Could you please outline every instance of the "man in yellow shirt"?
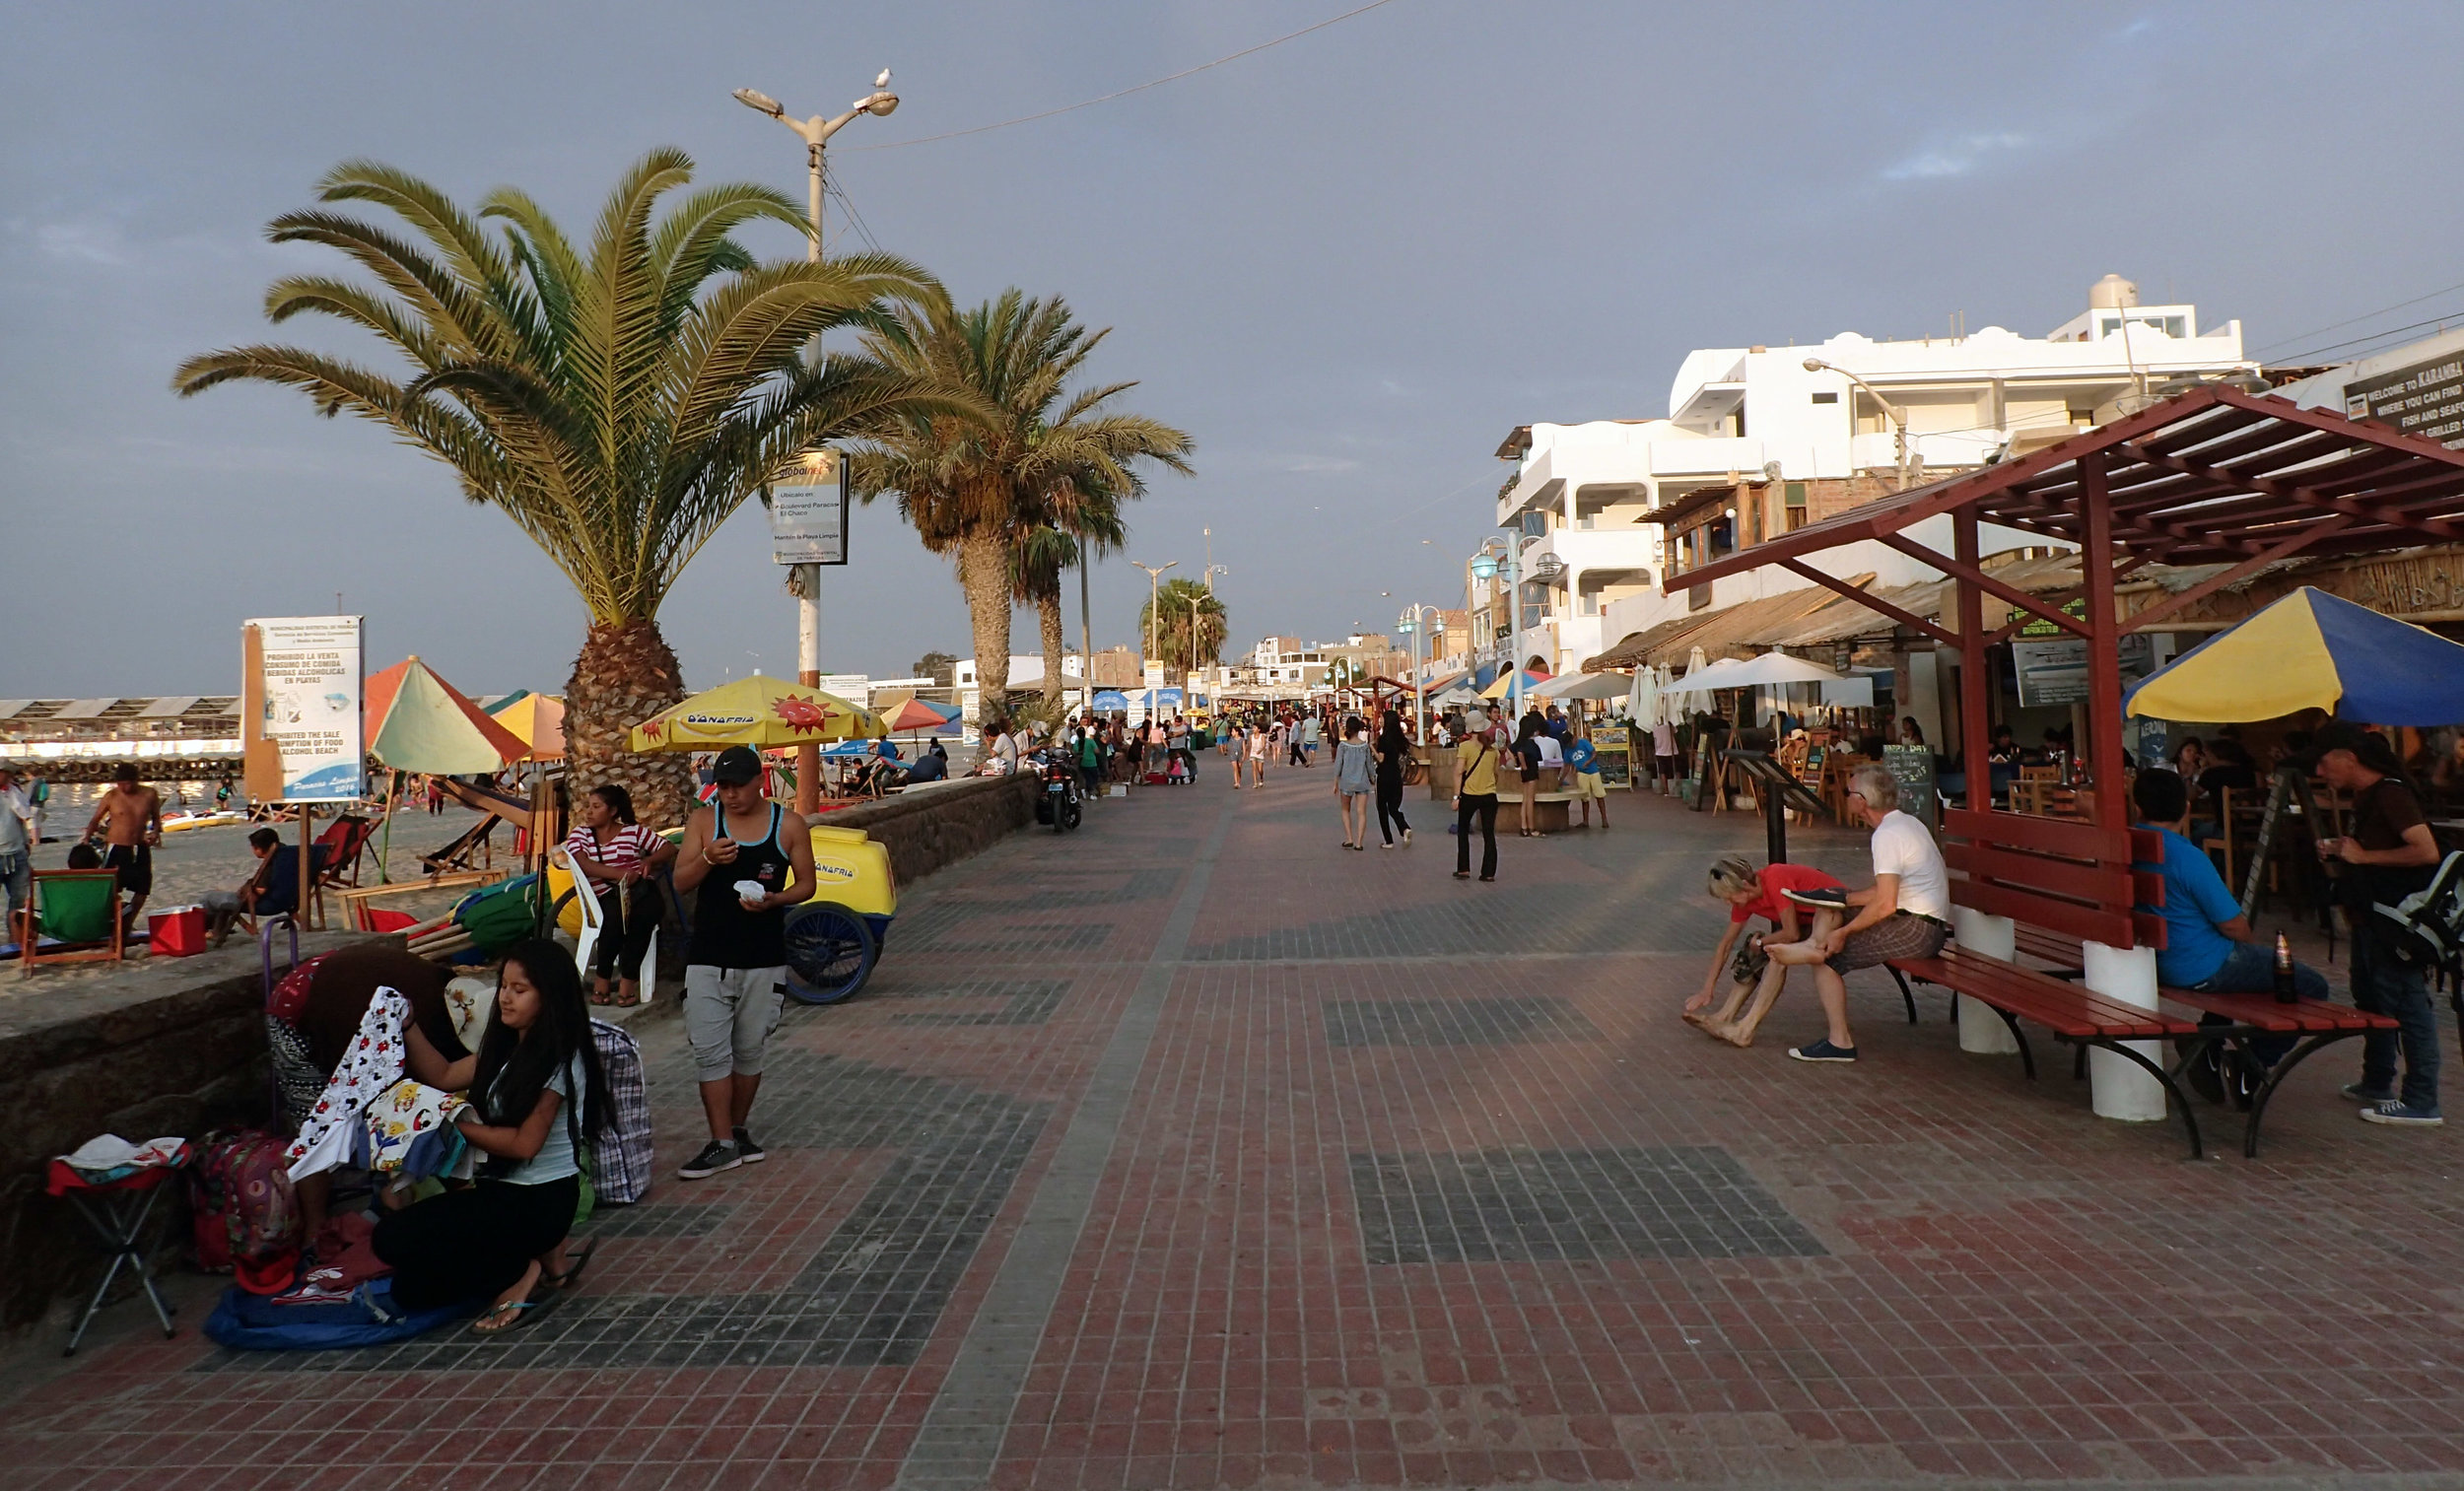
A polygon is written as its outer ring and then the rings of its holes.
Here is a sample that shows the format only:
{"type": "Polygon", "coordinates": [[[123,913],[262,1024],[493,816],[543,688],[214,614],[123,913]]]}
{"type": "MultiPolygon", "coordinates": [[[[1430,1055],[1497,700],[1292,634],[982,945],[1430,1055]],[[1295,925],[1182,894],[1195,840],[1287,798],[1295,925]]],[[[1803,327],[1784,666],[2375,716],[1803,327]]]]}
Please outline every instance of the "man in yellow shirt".
{"type": "Polygon", "coordinates": [[[1470,878],[1470,835],[1475,817],[1484,841],[1480,881],[1494,881],[1497,867],[1495,825],[1498,810],[1497,787],[1497,751],[1488,734],[1483,730],[1470,735],[1457,745],[1458,791],[1456,795],[1458,862],[1454,878],[1470,878]]]}

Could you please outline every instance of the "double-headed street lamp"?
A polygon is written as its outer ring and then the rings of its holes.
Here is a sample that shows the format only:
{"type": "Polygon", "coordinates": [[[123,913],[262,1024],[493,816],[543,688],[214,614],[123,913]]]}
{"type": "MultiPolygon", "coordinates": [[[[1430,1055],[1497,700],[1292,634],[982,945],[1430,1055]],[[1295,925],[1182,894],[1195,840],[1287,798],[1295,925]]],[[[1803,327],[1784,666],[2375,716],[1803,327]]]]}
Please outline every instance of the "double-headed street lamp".
{"type": "Polygon", "coordinates": [[[1803,361],[1802,367],[1809,373],[1829,372],[1839,374],[1872,397],[1893,423],[1898,480],[1898,490],[1905,491],[1913,484],[1911,466],[1912,450],[1910,445],[1906,410],[1888,399],[1863,377],[1817,358],[1809,357],[1803,361]]]}
{"type": "MultiPolygon", "coordinates": [[[[823,257],[825,158],[826,143],[841,128],[860,115],[887,116],[899,105],[898,97],[886,91],[891,73],[885,68],[875,79],[875,92],[833,118],[816,115],[801,121],[789,118],[779,102],[753,89],[737,89],[732,96],[749,107],[779,120],[807,143],[810,235],[807,261],[818,264],[823,257]]],[[[803,563],[791,567],[788,587],[798,602],[798,683],[817,688],[820,678],[819,564],[803,563]]],[[[810,814],[818,810],[820,770],[818,745],[798,746],[796,761],[796,805],[799,812],[810,814]]]]}
{"type": "Polygon", "coordinates": [[[1166,571],[1177,566],[1177,561],[1168,562],[1160,566],[1149,566],[1132,560],[1133,567],[1141,569],[1150,575],[1150,627],[1149,645],[1144,654],[1148,657],[1157,657],[1159,644],[1160,599],[1160,575],[1166,571]]]}
{"type": "Polygon", "coordinates": [[[1473,577],[1485,580],[1502,575],[1508,587],[1510,636],[1504,658],[1509,671],[1510,712],[1518,718],[1522,712],[1522,665],[1520,655],[1520,636],[1522,629],[1520,586],[1524,578],[1520,559],[1523,537],[1520,533],[1505,537],[1493,536],[1483,542],[1470,562],[1473,577]]]}

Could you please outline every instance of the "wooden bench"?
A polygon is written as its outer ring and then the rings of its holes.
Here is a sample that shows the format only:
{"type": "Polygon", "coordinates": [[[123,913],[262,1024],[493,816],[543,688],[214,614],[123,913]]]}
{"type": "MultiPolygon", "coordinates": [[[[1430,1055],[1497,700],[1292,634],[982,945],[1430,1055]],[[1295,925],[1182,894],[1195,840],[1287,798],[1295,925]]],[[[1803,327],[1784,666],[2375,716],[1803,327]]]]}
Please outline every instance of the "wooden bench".
{"type": "MultiPolygon", "coordinates": [[[[2158,989],[2160,1000],[2219,1018],[2217,1023],[2169,1022],[2186,1027],[2168,1032],[2176,1041],[2177,1057],[2165,1079],[2172,1100],[2182,1105],[2192,1132],[2194,1156],[2199,1150],[2196,1126],[2179,1082],[2184,1072],[2214,1045],[2243,1046],[2261,1036],[2293,1036],[2301,1043],[2272,1066],[2252,1091],[2243,1128],[2244,1157],[2256,1158],[2266,1106],[2289,1073],[2317,1050],[2370,1031],[2397,1028],[2394,1019],[2333,1002],[2305,999],[2281,1004],[2272,993],[2207,993],[2167,986],[2158,989]]],[[[2144,1020],[2149,1014],[2064,982],[2084,976],[2084,939],[2078,934],[2020,920],[2015,926],[2015,952],[2048,966],[2043,972],[2002,964],[2144,1020]]],[[[2133,871],[2134,893],[2150,906],[2161,906],[2160,877],[2133,871]]],[[[1913,960],[1891,965],[1894,978],[1903,972],[1960,992],[1969,992],[1948,979],[1935,978],[1919,965],[1942,960],[1913,960]]],[[[2064,1037],[2079,1044],[2074,1076],[2083,1075],[2087,1050],[2109,1042],[2064,1037]]],[[[2142,842],[2133,844],[2134,856],[2154,859],[2157,847],[2142,842]]],[[[2013,1013],[1981,994],[1977,995],[2012,1025],[2013,1013]]],[[[1914,1021],[1913,1001],[1903,978],[1900,984],[1914,1021]]],[[[2124,1051],[2135,1062],[2148,1064],[2138,1052],[2124,1051]]],[[[1978,958],[1947,949],[1945,957],[1978,958]]],[[[2137,922],[2145,922],[2148,914],[2134,912],[2137,922]]],[[[2050,1026],[2053,1022],[2034,1016],[2022,1016],[2050,1026]]],[[[1961,826],[1973,832],[1979,826],[1971,822],[1961,826]]]]}
{"type": "MultiPolygon", "coordinates": [[[[1571,823],[1569,805],[1578,800],[1578,795],[1570,791],[1539,791],[1535,796],[1532,828],[1542,834],[1569,831],[1571,823]]],[[[1498,831],[1503,833],[1523,828],[1523,803],[1519,781],[1500,781],[1498,831]]]]}

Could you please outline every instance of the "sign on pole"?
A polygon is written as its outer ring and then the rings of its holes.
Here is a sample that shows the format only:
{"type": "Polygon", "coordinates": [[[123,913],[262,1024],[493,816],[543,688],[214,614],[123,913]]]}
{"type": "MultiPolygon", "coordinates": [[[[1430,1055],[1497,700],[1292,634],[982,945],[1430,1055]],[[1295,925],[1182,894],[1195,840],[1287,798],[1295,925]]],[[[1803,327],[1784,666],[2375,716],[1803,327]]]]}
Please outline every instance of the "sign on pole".
{"type": "Polygon", "coordinates": [[[809,564],[844,566],[847,562],[848,492],[844,480],[844,460],[838,450],[825,446],[806,455],[798,484],[772,487],[769,512],[775,562],[783,565],[809,564]]]}
{"type": "Polygon", "coordinates": [[[243,624],[243,753],[251,798],[299,803],[356,801],[366,794],[362,709],[363,668],[362,618],[355,616],[251,619],[243,624]]]}

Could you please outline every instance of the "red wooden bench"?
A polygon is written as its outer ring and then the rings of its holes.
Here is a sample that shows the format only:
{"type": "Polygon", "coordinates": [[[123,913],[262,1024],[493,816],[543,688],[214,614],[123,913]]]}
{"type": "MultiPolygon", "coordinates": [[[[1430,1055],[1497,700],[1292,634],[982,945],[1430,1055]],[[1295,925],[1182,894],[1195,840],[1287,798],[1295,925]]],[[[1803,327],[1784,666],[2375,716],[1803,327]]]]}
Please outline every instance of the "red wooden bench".
{"type": "MultiPolygon", "coordinates": [[[[1944,814],[1944,856],[1953,875],[1951,901],[1982,913],[2010,917],[2028,932],[2029,952],[2062,946],[2046,939],[2069,937],[2071,947],[2089,939],[2113,945],[2163,945],[2162,918],[2136,911],[2138,904],[2161,905],[2161,877],[2130,869],[2134,847],[2130,833],[2073,821],[1951,809],[1944,814]]],[[[2124,1043],[2197,1035],[2203,1027],[2175,1016],[2139,1008],[2033,968],[1953,947],[1931,959],[1894,960],[1893,973],[1934,983],[1992,1008],[2012,1032],[2031,1081],[2037,1070],[2020,1021],[2044,1027],[2058,1040],[2078,1046],[2083,1067],[2088,1048],[2110,1050],[2156,1078],[2183,1118],[2193,1159],[2205,1157],[2197,1117],[2171,1070],[2124,1043]]]]}
{"type": "MultiPolygon", "coordinates": [[[[2305,999],[2289,1004],[2277,1002],[2273,994],[2203,993],[2169,986],[2158,989],[2161,1000],[2222,1018],[2223,1024],[2195,1024],[2186,1032],[2175,1032],[2178,1056],[2167,1083],[2176,1102],[2183,1101],[2178,1079],[2211,1045],[2241,1045],[2257,1036],[2288,1035],[2305,1039],[2272,1067],[2251,1091],[2243,1131],[2244,1157],[2256,1158],[2266,1106],[2291,1071],[2321,1048],[2378,1029],[2395,1029],[2397,1021],[2348,1005],[2305,999]]],[[[2077,980],[2085,972],[2082,936],[2019,920],[2015,929],[2015,952],[2048,966],[2044,974],[2056,980],[2077,980]]],[[[2160,885],[2149,896],[2149,876],[2135,872],[2135,895],[2147,895],[2147,905],[2160,905],[2160,885]]],[[[2101,1042],[2081,1041],[2074,1076],[2083,1075],[2087,1049],[2101,1042]]],[[[2136,843],[2133,853],[2143,858],[2154,858],[2155,846],[2136,843]]],[[[1903,967],[1917,973],[1913,963],[1893,966],[1895,977],[1903,967]]],[[[2146,1061],[2137,1052],[2124,1052],[2144,1065],[2146,1061]]],[[[1918,977],[1952,985],[1918,972],[1918,977]]]]}

